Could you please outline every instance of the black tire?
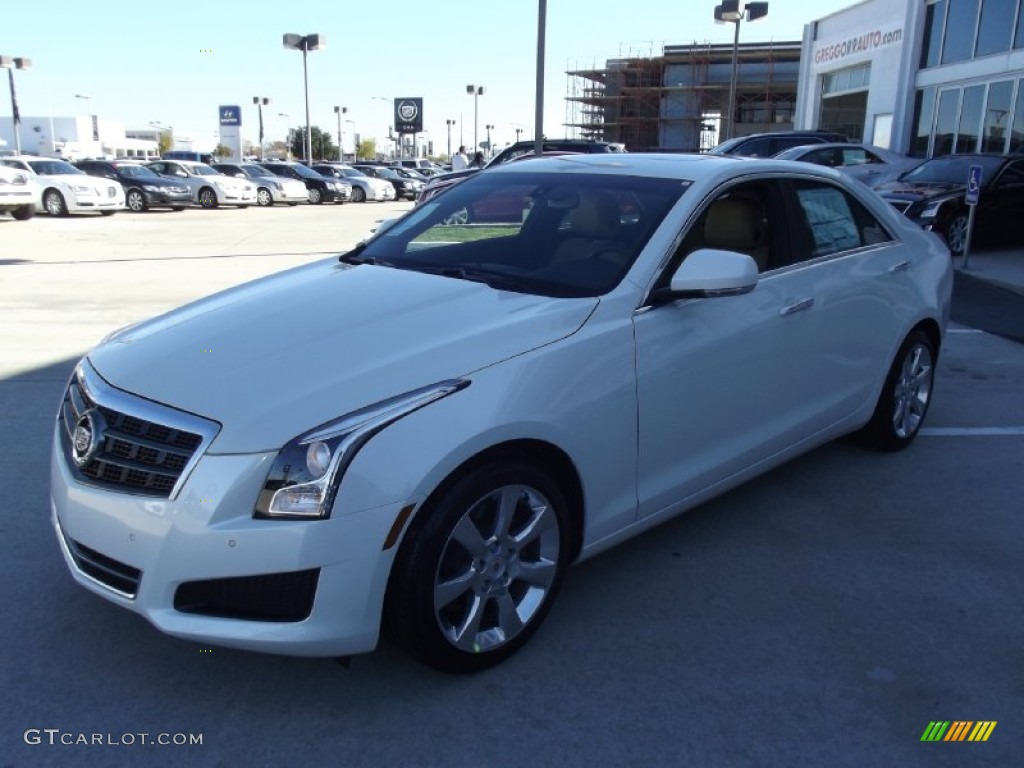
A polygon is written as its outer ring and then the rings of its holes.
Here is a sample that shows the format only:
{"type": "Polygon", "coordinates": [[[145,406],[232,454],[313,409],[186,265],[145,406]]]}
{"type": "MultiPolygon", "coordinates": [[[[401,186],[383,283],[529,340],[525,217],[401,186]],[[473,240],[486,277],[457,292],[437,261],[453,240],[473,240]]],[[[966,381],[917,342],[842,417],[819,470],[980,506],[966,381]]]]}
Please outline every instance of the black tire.
{"type": "Polygon", "coordinates": [[[63,217],[68,215],[68,209],[63,195],[57,189],[50,189],[45,192],[43,198],[43,203],[44,207],[51,216],[59,216],[63,217]]]}
{"type": "Polygon", "coordinates": [[[498,664],[520,649],[541,625],[555,599],[567,566],[569,547],[567,506],[559,486],[546,474],[522,457],[510,456],[503,461],[484,464],[463,473],[443,485],[418,512],[403,539],[391,575],[385,609],[386,630],[398,644],[423,663],[451,674],[476,672],[498,664]]]}
{"type": "Polygon", "coordinates": [[[35,207],[32,205],[26,205],[14,209],[10,212],[13,218],[20,221],[24,221],[32,218],[35,213],[35,207]]]}
{"type": "Polygon", "coordinates": [[[361,203],[366,201],[366,194],[364,190],[360,187],[354,185],[352,192],[352,202],[361,203]]]}
{"type": "Polygon", "coordinates": [[[104,211],[100,211],[101,215],[107,217],[114,215],[117,211],[113,210],[102,210],[104,211]]]}
{"type": "Polygon", "coordinates": [[[185,206],[172,206],[171,210],[174,211],[181,211],[185,210],[185,206]]]}
{"type": "Polygon", "coordinates": [[[127,209],[133,212],[143,212],[148,209],[148,205],[146,201],[145,196],[141,190],[131,188],[126,194],[126,205],[127,209]]]}
{"type": "Polygon", "coordinates": [[[966,246],[968,218],[968,214],[964,212],[957,212],[946,224],[943,231],[943,236],[953,256],[962,256],[966,246]]]}
{"type": "Polygon", "coordinates": [[[209,187],[203,187],[198,194],[199,205],[205,209],[213,209],[218,207],[218,200],[215,191],[209,187]]]}
{"type": "Polygon", "coordinates": [[[318,205],[323,203],[323,191],[316,187],[313,187],[308,189],[308,199],[311,204],[318,205]]]}
{"type": "Polygon", "coordinates": [[[904,340],[890,368],[871,419],[861,432],[861,438],[871,448],[884,451],[898,451],[907,447],[915,438],[926,416],[932,397],[937,350],[931,338],[921,330],[915,330],[904,340]]]}
{"type": "Polygon", "coordinates": [[[296,202],[289,202],[288,205],[290,207],[294,207],[298,205],[298,203],[296,202]]]}
{"type": "Polygon", "coordinates": [[[272,194],[268,188],[260,187],[257,191],[257,197],[256,195],[257,204],[262,207],[268,207],[272,206],[274,202],[272,194]]]}

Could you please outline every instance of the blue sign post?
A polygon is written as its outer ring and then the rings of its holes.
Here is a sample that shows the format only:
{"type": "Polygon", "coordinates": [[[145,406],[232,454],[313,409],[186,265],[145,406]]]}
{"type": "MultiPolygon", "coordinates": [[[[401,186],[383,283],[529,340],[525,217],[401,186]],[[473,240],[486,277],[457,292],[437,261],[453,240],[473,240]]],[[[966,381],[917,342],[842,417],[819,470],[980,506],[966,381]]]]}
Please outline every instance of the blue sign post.
{"type": "Polygon", "coordinates": [[[976,206],[979,201],[982,176],[982,166],[972,165],[969,170],[965,195],[965,202],[969,208],[967,227],[964,246],[962,269],[968,269],[970,248],[974,224],[976,206]]]}

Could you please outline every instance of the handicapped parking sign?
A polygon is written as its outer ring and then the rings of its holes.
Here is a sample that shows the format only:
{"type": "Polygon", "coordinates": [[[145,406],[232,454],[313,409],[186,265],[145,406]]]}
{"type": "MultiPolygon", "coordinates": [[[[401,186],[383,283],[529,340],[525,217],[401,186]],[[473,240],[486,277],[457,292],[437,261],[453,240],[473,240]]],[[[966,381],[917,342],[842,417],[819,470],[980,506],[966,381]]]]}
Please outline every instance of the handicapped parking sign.
{"type": "Polygon", "coordinates": [[[969,170],[965,200],[966,204],[973,206],[977,204],[979,200],[980,189],[982,173],[982,167],[977,165],[971,165],[969,170]]]}

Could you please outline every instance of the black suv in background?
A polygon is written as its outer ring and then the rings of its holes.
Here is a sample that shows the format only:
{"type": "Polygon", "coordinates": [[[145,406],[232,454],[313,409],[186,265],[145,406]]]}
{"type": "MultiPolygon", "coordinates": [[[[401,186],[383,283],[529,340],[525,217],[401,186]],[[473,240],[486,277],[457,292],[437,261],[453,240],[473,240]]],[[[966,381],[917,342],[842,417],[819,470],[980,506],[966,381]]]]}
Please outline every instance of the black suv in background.
{"type": "MultiPolygon", "coordinates": [[[[542,139],[542,152],[547,153],[555,152],[574,153],[604,153],[625,152],[624,144],[619,143],[579,139],[542,139]]],[[[431,178],[418,194],[417,205],[422,203],[461,180],[482,170],[475,168],[468,168],[464,170],[445,173],[431,178]]],[[[484,168],[491,168],[535,152],[535,140],[516,142],[503,150],[491,159],[484,168]]]]}
{"type": "Polygon", "coordinates": [[[824,131],[782,131],[769,133],[760,133],[729,139],[710,149],[707,153],[723,155],[727,154],[751,157],[771,157],[780,152],[798,146],[819,143],[849,142],[849,138],[843,134],[824,131]]]}
{"type": "Polygon", "coordinates": [[[157,174],[152,169],[134,162],[90,160],[82,160],[75,163],[76,167],[92,176],[107,178],[121,183],[124,190],[127,209],[134,212],[141,212],[156,207],[166,207],[179,211],[192,204],[192,190],[185,185],[157,174]]]}

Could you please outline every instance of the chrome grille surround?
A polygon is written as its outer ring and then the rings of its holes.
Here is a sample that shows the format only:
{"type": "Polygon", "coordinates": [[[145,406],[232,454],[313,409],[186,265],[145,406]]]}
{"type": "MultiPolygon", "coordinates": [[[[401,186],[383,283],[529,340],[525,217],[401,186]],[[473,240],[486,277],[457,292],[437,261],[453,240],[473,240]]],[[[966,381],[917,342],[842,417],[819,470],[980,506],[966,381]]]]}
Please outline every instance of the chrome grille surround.
{"type": "Polygon", "coordinates": [[[172,499],[176,498],[189,474],[220,429],[218,423],[116,389],[103,380],[87,360],[83,359],[78,365],[66,391],[58,416],[62,429],[60,435],[66,465],[80,482],[118,492],[172,499]],[[97,422],[102,425],[91,449],[84,456],[78,455],[73,445],[80,420],[86,412],[99,415],[90,421],[90,428],[97,422]]]}

